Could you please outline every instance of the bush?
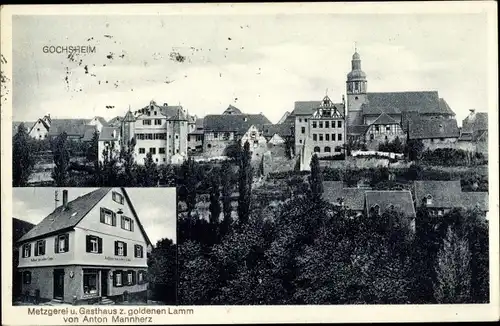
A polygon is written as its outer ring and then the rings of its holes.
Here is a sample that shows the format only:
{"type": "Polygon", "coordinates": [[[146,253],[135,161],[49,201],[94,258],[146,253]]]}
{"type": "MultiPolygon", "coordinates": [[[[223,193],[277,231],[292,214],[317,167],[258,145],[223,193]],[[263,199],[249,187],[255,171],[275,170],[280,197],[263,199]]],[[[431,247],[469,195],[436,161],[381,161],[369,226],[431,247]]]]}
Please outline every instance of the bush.
{"type": "Polygon", "coordinates": [[[341,154],[329,156],[318,157],[320,161],[321,160],[328,161],[341,160],[345,160],[345,154],[341,154]]]}
{"type": "Polygon", "coordinates": [[[402,153],[403,153],[404,149],[404,148],[403,144],[399,138],[400,137],[396,137],[393,141],[389,142],[386,139],[386,142],[379,145],[379,149],[378,150],[382,152],[402,153]]]}
{"type": "Polygon", "coordinates": [[[488,163],[487,160],[483,154],[478,152],[474,153],[467,151],[459,149],[447,148],[440,148],[433,150],[427,150],[423,152],[422,157],[422,161],[427,163],[445,166],[459,166],[480,165],[484,165],[488,163]]]}

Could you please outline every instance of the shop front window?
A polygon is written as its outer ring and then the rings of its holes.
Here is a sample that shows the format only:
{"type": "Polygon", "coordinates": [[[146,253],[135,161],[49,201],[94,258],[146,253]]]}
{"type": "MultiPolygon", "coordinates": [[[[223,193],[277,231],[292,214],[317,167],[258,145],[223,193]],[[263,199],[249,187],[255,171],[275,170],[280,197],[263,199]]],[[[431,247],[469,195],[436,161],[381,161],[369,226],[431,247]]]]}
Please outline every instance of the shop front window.
{"type": "Polygon", "coordinates": [[[97,272],[88,272],[84,271],[83,280],[83,285],[84,295],[95,295],[98,293],[97,286],[97,282],[98,276],[97,272]]]}

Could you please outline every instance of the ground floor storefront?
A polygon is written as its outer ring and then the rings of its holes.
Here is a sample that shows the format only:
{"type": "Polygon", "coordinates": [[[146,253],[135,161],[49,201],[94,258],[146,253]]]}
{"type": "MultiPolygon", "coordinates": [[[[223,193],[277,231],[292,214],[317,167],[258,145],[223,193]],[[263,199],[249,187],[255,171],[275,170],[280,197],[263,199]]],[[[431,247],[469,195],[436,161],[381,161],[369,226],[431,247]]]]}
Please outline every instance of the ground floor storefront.
{"type": "Polygon", "coordinates": [[[147,291],[148,285],[146,277],[147,269],[134,267],[116,267],[92,266],[73,265],[69,266],[59,266],[28,268],[22,268],[18,270],[16,279],[21,282],[21,286],[17,285],[20,289],[23,296],[38,301],[56,300],[67,303],[82,304],[100,302],[104,300],[111,301],[128,301],[131,297],[135,301],[142,299],[147,300],[147,291]]]}

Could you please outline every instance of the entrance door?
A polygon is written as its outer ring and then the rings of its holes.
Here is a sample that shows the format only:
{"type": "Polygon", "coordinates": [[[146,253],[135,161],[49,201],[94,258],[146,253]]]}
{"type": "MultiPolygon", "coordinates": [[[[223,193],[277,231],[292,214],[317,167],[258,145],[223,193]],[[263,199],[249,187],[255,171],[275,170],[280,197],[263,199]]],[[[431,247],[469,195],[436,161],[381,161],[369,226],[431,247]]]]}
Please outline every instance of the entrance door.
{"type": "Polygon", "coordinates": [[[101,270],[101,296],[107,296],[108,294],[108,284],[109,270],[105,269],[106,270],[101,270]]]}
{"type": "Polygon", "coordinates": [[[53,297],[56,299],[61,299],[61,301],[64,297],[64,269],[55,269],[54,272],[54,283],[53,297]]]}

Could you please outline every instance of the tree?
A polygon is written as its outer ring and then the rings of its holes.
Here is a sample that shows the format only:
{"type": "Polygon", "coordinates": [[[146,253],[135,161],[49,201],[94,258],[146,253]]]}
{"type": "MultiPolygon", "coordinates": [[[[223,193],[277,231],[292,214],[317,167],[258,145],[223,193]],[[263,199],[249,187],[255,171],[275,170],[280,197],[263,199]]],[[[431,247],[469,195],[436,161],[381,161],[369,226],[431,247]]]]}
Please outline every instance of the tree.
{"type": "Polygon", "coordinates": [[[108,147],[104,147],[102,155],[104,159],[99,164],[100,185],[105,186],[118,186],[119,172],[117,155],[108,147]]]}
{"type": "Polygon", "coordinates": [[[88,162],[93,164],[95,168],[98,164],[99,160],[98,153],[98,144],[99,134],[96,129],[93,134],[92,138],[89,144],[88,145],[86,152],[86,158],[88,162]]]}
{"type": "Polygon", "coordinates": [[[223,236],[228,232],[229,228],[232,223],[232,219],[231,215],[232,211],[231,201],[232,191],[232,172],[231,165],[227,162],[223,162],[221,170],[222,184],[222,199],[223,219],[221,227],[221,235],[223,236]]]}
{"type": "Polygon", "coordinates": [[[157,165],[156,164],[153,160],[152,153],[148,152],[145,159],[144,165],[142,171],[142,176],[141,185],[147,187],[156,186],[158,181],[157,165]]]}
{"type": "Polygon", "coordinates": [[[239,188],[238,211],[238,218],[240,223],[244,224],[248,221],[250,209],[251,195],[251,191],[253,179],[253,173],[251,165],[251,158],[250,145],[247,140],[244,145],[243,151],[239,159],[239,188]]]}
{"type": "Polygon", "coordinates": [[[436,282],[434,286],[434,294],[435,298],[438,303],[466,303],[470,302],[471,283],[470,264],[470,252],[468,242],[465,238],[459,237],[457,233],[449,226],[447,233],[446,239],[444,239],[443,246],[438,253],[436,271],[436,282]]]}
{"type": "Polygon", "coordinates": [[[65,186],[67,182],[68,174],[68,169],[70,160],[70,156],[68,146],[67,134],[63,131],[57,138],[55,142],[53,150],[54,162],[55,166],[53,171],[52,176],[57,186],[65,186]]]}
{"type": "Polygon", "coordinates": [[[413,139],[409,139],[406,144],[405,149],[405,153],[410,161],[412,161],[419,160],[421,157],[424,149],[424,145],[422,141],[418,139],[419,140],[413,139]]]}
{"type": "Polygon", "coordinates": [[[314,154],[311,159],[310,168],[311,166],[311,174],[309,178],[309,182],[311,191],[310,195],[313,202],[318,202],[321,200],[323,192],[323,179],[320,168],[318,155],[314,154]]]}
{"type": "Polygon", "coordinates": [[[177,249],[175,244],[170,239],[164,238],[157,242],[156,246],[152,250],[148,258],[148,281],[149,281],[153,299],[161,302],[165,304],[176,304],[177,272],[177,249]]]}
{"type": "Polygon", "coordinates": [[[220,179],[218,173],[213,173],[211,177],[210,203],[209,205],[210,217],[210,222],[215,225],[217,225],[219,221],[219,217],[221,212],[220,197],[220,179]]]}
{"type": "Polygon", "coordinates": [[[184,161],[180,168],[179,187],[180,185],[179,194],[179,199],[185,201],[187,206],[188,216],[193,211],[196,205],[196,200],[198,180],[198,167],[194,161],[190,156],[186,161],[184,161]]]}
{"type": "Polygon", "coordinates": [[[121,148],[120,155],[121,160],[123,163],[124,175],[124,179],[122,183],[128,186],[137,186],[137,165],[135,162],[134,158],[135,138],[131,138],[133,139],[128,142],[127,146],[121,148]]]}
{"type": "Polygon", "coordinates": [[[27,130],[23,123],[21,123],[18,128],[17,132],[13,138],[13,164],[12,168],[13,186],[16,187],[26,186],[34,167],[34,160],[33,153],[28,137],[27,130]]]}

